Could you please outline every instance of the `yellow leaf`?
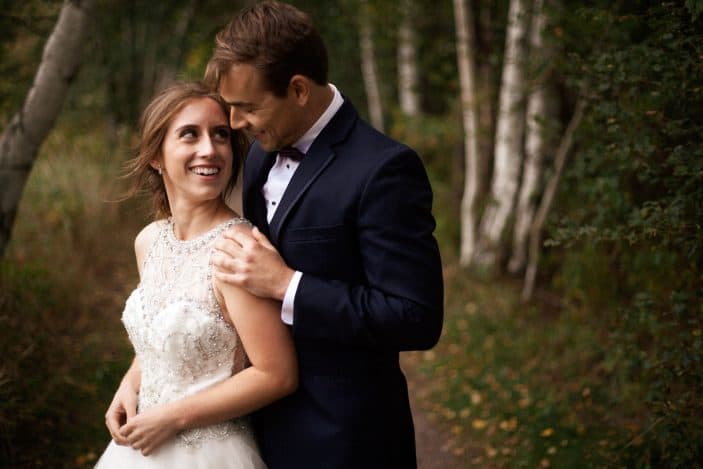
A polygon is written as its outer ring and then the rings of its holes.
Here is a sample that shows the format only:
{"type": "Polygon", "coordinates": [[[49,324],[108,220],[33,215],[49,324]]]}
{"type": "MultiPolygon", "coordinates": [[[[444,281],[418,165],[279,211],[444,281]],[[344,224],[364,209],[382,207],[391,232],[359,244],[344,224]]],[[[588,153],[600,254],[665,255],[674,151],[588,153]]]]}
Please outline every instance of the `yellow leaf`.
{"type": "Polygon", "coordinates": [[[482,398],[480,393],[476,391],[475,391],[471,393],[470,398],[471,402],[473,405],[477,405],[481,403],[482,402],[482,398]]]}
{"type": "Polygon", "coordinates": [[[531,403],[531,401],[529,397],[527,397],[520,399],[518,402],[518,404],[520,408],[524,408],[528,407],[531,403]]]}
{"type": "Polygon", "coordinates": [[[518,421],[516,417],[509,418],[511,419],[501,421],[499,425],[499,429],[506,431],[512,431],[516,429],[518,424],[518,421]]]}
{"type": "Polygon", "coordinates": [[[540,435],[543,437],[549,437],[553,435],[554,434],[554,430],[551,428],[545,428],[541,433],[540,435]]]}
{"type": "Polygon", "coordinates": [[[472,423],[472,427],[477,430],[480,430],[485,428],[487,424],[488,423],[484,420],[480,419],[474,419],[472,423]]]}

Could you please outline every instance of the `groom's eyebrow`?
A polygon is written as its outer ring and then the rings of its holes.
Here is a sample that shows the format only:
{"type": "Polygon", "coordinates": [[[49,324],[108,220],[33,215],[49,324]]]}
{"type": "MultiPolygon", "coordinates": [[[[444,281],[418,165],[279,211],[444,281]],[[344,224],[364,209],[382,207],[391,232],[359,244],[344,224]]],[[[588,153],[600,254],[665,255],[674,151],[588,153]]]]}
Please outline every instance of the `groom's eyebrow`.
{"type": "Polygon", "coordinates": [[[252,106],[252,103],[241,101],[230,101],[224,100],[225,104],[229,106],[238,107],[252,106]]]}

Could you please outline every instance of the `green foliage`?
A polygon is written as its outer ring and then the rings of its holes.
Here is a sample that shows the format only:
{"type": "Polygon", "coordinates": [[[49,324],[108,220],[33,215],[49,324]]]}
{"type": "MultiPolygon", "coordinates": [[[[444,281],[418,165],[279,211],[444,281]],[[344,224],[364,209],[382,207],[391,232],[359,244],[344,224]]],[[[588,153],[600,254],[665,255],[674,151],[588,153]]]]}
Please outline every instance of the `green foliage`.
{"type": "Polygon", "coordinates": [[[703,11],[703,1],[699,0],[686,0],[685,4],[687,9],[688,9],[693,21],[697,20],[699,16],[703,11]]]}
{"type": "Polygon", "coordinates": [[[62,2],[55,0],[37,0],[21,2],[10,0],[0,0],[0,77],[12,77],[12,79],[0,79],[0,129],[4,126],[6,117],[18,110],[31,84],[46,39],[52,30],[62,2]]]}
{"type": "Polygon", "coordinates": [[[699,420],[703,412],[703,341],[701,335],[703,290],[698,290],[693,297],[688,292],[674,291],[668,301],[657,301],[649,292],[640,292],[635,298],[631,307],[620,312],[613,333],[613,350],[611,359],[616,360],[625,373],[624,378],[630,381],[645,383],[637,397],[646,402],[651,414],[646,421],[647,428],[633,439],[636,448],[626,447],[622,459],[632,464],[641,464],[645,461],[652,466],[687,467],[703,460],[703,426],[699,420]]]}
{"type": "Polygon", "coordinates": [[[703,229],[703,127],[698,115],[703,107],[703,28],[681,4],[665,3],[650,6],[630,5],[605,9],[581,9],[576,17],[581,30],[598,30],[598,40],[587,49],[582,38],[570,43],[570,61],[564,70],[573,86],[580,88],[591,104],[578,136],[578,145],[562,187],[548,246],[563,246],[563,250],[551,250],[561,263],[554,283],[573,299],[600,312],[612,327],[611,345],[605,359],[619,375],[622,388],[639,383],[632,397],[646,402],[646,412],[640,411],[638,424],[642,431],[617,457],[626,464],[638,467],[689,467],[703,456],[703,351],[700,344],[700,303],[703,284],[703,229]]]}
{"type": "Polygon", "coordinates": [[[418,364],[427,376],[431,393],[426,404],[447,423],[454,438],[446,444],[454,453],[465,456],[468,467],[608,467],[615,453],[629,441],[630,417],[621,406],[620,396],[609,388],[608,379],[613,375],[602,365],[604,324],[586,309],[556,307],[550,297],[528,307],[519,302],[519,284],[504,278],[486,282],[468,277],[452,265],[445,268],[447,298],[445,326],[439,345],[432,351],[420,354],[418,364]]]}
{"type": "Polygon", "coordinates": [[[457,253],[460,240],[458,217],[463,187],[463,142],[461,132],[461,123],[457,114],[454,118],[426,115],[415,118],[409,118],[398,113],[392,119],[393,125],[389,130],[392,135],[418,152],[425,165],[432,183],[434,197],[433,211],[437,224],[435,234],[445,256],[453,257],[457,253]]]}
{"type": "Polygon", "coordinates": [[[121,189],[115,184],[125,148],[108,150],[97,133],[89,133],[62,123],[47,141],[29,179],[6,257],[0,268],[0,380],[0,460],[10,467],[90,467],[110,439],[102,417],[131,354],[119,318],[119,308],[126,297],[126,291],[136,283],[131,242],[143,218],[133,206],[108,202],[117,198],[121,189]]]}

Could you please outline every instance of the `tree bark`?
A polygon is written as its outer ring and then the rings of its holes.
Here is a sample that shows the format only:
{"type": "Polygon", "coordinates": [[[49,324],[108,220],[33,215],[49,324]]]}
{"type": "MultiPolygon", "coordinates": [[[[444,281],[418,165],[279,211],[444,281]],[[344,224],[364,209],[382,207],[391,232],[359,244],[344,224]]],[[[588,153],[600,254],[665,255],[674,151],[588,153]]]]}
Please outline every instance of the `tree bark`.
{"type": "Polygon", "coordinates": [[[414,4],[412,0],[403,0],[402,5],[402,16],[398,34],[398,88],[401,113],[411,117],[417,117],[420,113],[420,97],[418,87],[417,37],[414,21],[414,4]]]}
{"type": "Polygon", "coordinates": [[[483,56],[489,56],[493,47],[493,19],[496,7],[493,2],[485,2],[478,5],[479,17],[477,33],[476,57],[477,61],[477,83],[476,88],[478,103],[478,142],[479,148],[478,171],[478,203],[481,204],[481,199],[487,195],[491,176],[495,133],[495,78],[498,74],[497,66],[488,59],[478,60],[483,56]]]}
{"type": "MultiPolygon", "coordinates": [[[[530,228],[536,209],[536,203],[541,183],[544,157],[548,150],[549,135],[555,125],[553,98],[547,78],[548,66],[542,66],[538,68],[543,71],[540,76],[530,80],[534,84],[527,98],[526,120],[525,153],[522,181],[515,212],[515,222],[513,234],[513,246],[508,267],[509,272],[515,274],[521,271],[525,266],[527,255],[527,242],[530,228]]],[[[539,57],[540,63],[546,65],[553,56],[548,44],[544,43],[543,36],[547,22],[543,0],[535,0],[530,38],[530,54],[534,61],[539,57]]]]}
{"type": "Polygon", "coordinates": [[[508,22],[496,131],[494,167],[490,200],[481,222],[479,240],[474,260],[476,264],[489,269],[495,268],[499,258],[500,242],[509,218],[513,210],[515,197],[518,187],[523,152],[522,143],[524,124],[524,115],[522,108],[525,91],[524,80],[525,76],[524,59],[526,52],[525,42],[528,20],[526,0],[511,0],[509,9],[508,22]]]}
{"type": "Polygon", "coordinates": [[[360,0],[359,19],[361,61],[363,78],[367,97],[370,120],[373,127],[382,132],[384,131],[383,109],[382,104],[375,57],[370,8],[367,0],[360,0]]]}
{"type": "Polygon", "coordinates": [[[566,159],[572,144],[574,132],[580,123],[586,104],[582,101],[578,101],[574,112],[564,133],[554,158],[554,172],[546,186],[544,194],[534,219],[530,227],[529,256],[521,297],[523,301],[528,301],[532,297],[540,254],[542,230],[553,201],[566,159]]]}
{"type": "Polygon", "coordinates": [[[454,0],[454,10],[457,40],[457,60],[460,78],[461,92],[462,117],[464,133],[464,189],[461,206],[461,234],[460,265],[465,266],[469,265],[474,255],[475,248],[476,212],[476,200],[478,195],[479,181],[479,164],[477,108],[476,75],[476,43],[471,0],[454,0]]]}
{"type": "Polygon", "coordinates": [[[80,67],[83,57],[82,50],[87,41],[90,12],[93,6],[93,0],[73,1],[66,0],[63,5],[56,24],[44,47],[42,59],[35,76],[34,82],[20,111],[13,116],[0,138],[0,256],[2,256],[9,241],[21,196],[29,174],[37,155],[39,148],[53,126],[62,106],[69,87],[80,67]]]}

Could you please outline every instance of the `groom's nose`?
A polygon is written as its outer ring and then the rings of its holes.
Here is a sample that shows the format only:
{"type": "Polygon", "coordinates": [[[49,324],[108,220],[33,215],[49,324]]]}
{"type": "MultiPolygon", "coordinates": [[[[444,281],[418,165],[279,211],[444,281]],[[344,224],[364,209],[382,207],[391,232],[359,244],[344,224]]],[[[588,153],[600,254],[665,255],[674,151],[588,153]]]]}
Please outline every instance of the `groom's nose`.
{"type": "Polygon", "coordinates": [[[229,118],[230,122],[230,126],[232,129],[239,130],[244,128],[247,126],[247,122],[243,117],[241,112],[237,110],[235,106],[230,106],[230,113],[229,118]]]}

